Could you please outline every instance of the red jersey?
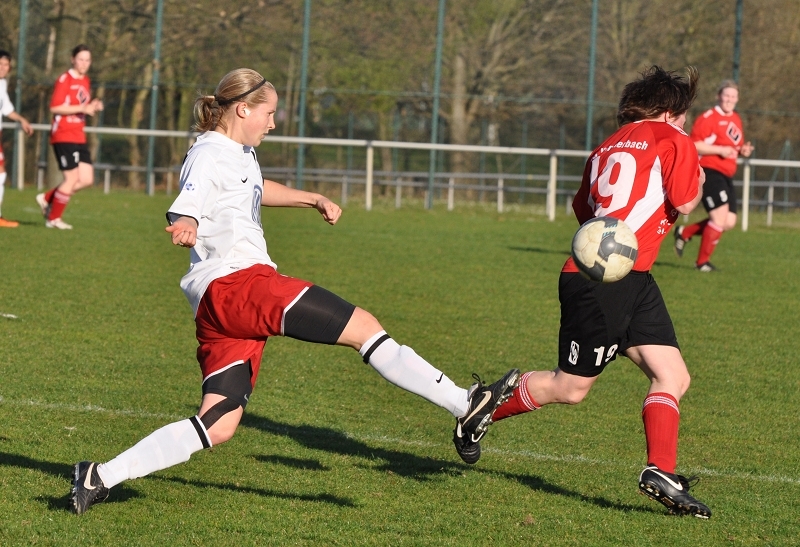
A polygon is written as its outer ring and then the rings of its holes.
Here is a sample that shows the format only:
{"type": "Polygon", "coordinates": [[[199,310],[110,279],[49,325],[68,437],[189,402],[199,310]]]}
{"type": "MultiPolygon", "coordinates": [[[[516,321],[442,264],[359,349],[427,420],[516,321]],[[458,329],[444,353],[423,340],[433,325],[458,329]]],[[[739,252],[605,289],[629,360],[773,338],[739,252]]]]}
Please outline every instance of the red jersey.
{"type": "MultiPolygon", "coordinates": [[[[665,122],[641,121],[624,125],[594,151],[587,162],[580,187],[573,201],[573,208],[580,224],[594,217],[609,216],[623,220],[636,234],[639,246],[637,260],[632,268],[637,271],[649,271],[656,259],[661,242],[679,215],[675,207],[691,202],[699,192],[699,158],[693,142],[680,128],[665,122]]],[[[570,256],[563,268],[563,272],[579,272],[570,256]]]]}
{"type": "MultiPolygon", "coordinates": [[[[726,115],[718,105],[708,110],[695,120],[690,136],[693,142],[704,142],[708,144],[723,146],[731,146],[739,150],[744,142],[744,137],[741,120],[736,111],[726,115]]],[[[733,177],[737,169],[736,157],[724,158],[718,155],[703,155],[700,160],[700,166],[710,168],[720,172],[729,177],[733,177]]]]}
{"type": "MultiPolygon", "coordinates": [[[[81,79],[74,77],[71,70],[61,75],[56,82],[50,105],[51,108],[66,105],[88,104],[91,98],[90,93],[90,78],[84,75],[81,79]]],[[[85,115],[81,113],[68,115],[54,115],[51,132],[50,143],[70,143],[81,144],[86,143],[86,137],[84,132],[85,120],[85,115]]]]}

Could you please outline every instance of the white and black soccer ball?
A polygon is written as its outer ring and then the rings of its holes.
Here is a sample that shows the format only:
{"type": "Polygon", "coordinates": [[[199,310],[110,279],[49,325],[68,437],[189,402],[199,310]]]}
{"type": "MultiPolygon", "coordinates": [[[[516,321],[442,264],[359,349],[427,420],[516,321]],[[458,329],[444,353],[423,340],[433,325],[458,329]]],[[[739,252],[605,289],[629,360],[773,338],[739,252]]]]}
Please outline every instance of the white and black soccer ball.
{"type": "Polygon", "coordinates": [[[638,241],[633,231],[621,220],[607,216],[590,219],[580,227],[573,238],[571,253],[577,267],[585,276],[594,281],[610,283],[620,280],[630,272],[636,260],[638,252],[638,241]]]}

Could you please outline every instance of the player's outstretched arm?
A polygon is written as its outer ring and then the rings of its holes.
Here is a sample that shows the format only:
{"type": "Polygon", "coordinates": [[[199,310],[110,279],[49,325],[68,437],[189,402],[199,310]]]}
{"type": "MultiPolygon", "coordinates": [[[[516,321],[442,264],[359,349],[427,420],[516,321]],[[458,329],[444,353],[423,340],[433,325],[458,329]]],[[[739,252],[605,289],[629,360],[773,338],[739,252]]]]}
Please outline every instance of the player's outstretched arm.
{"type": "Polygon", "coordinates": [[[283,207],[314,208],[318,210],[325,221],[332,225],[336,223],[340,217],[342,212],[339,206],[327,198],[319,194],[291,188],[273,181],[264,179],[264,189],[261,202],[262,206],[275,207],[283,207]]]}
{"type": "Polygon", "coordinates": [[[197,222],[194,218],[183,216],[175,220],[171,225],[166,227],[164,230],[171,234],[172,244],[185,247],[192,247],[196,244],[197,230],[197,222]]]}
{"type": "Polygon", "coordinates": [[[704,156],[711,155],[717,155],[723,158],[737,157],[738,153],[739,153],[735,147],[719,145],[709,144],[702,141],[695,141],[695,146],[699,154],[704,156]]]}
{"type": "Polygon", "coordinates": [[[6,116],[11,120],[19,122],[21,126],[23,131],[29,136],[33,135],[34,131],[31,125],[27,119],[16,112],[12,112],[6,116]]]}

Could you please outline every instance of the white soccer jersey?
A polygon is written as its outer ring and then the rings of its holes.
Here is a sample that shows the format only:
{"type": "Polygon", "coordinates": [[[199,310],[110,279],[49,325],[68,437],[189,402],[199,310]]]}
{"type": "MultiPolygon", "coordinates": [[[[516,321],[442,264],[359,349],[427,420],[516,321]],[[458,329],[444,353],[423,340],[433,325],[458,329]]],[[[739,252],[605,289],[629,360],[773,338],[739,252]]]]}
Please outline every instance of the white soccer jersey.
{"type": "Polygon", "coordinates": [[[213,280],[256,264],[265,264],[276,267],[268,255],[261,222],[261,203],[263,191],[263,180],[253,147],[240,144],[215,131],[210,131],[200,135],[187,154],[180,173],[180,193],[166,215],[171,223],[180,216],[189,216],[198,221],[197,243],[190,251],[190,266],[180,284],[195,313],[208,286],[213,280]]]}
{"type": "Polygon", "coordinates": [[[14,111],[14,107],[8,95],[7,90],[7,80],[4,78],[0,80],[0,123],[2,123],[2,117],[7,116],[14,111]]]}

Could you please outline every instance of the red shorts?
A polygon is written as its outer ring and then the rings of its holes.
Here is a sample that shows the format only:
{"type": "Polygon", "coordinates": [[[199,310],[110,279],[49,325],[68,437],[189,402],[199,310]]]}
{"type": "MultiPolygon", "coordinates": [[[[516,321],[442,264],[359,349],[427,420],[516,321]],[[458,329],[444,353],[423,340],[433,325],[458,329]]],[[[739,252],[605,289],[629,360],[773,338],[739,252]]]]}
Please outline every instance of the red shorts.
{"type": "Polygon", "coordinates": [[[4,155],[2,147],[2,145],[0,142],[0,167],[4,167],[4,155]]]}
{"type": "Polygon", "coordinates": [[[199,343],[197,357],[204,381],[208,376],[229,366],[250,361],[252,373],[251,382],[254,388],[259,369],[263,350],[269,336],[283,335],[283,321],[285,313],[312,283],[277,273],[273,267],[259,264],[214,280],[207,288],[198,308],[196,316],[196,336],[199,343]]]}

